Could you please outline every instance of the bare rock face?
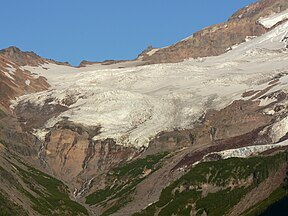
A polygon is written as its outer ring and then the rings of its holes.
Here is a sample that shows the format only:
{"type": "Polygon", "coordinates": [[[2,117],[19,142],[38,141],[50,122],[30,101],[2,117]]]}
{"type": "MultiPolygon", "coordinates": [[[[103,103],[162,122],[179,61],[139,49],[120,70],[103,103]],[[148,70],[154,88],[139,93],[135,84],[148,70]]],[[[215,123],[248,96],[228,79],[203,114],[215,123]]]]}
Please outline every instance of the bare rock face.
{"type": "Polygon", "coordinates": [[[54,105],[53,104],[49,104],[50,100],[48,99],[47,99],[42,106],[34,106],[36,105],[29,103],[31,102],[20,102],[14,110],[14,112],[17,116],[19,120],[21,123],[22,128],[26,131],[33,131],[33,128],[40,128],[45,125],[46,121],[51,118],[56,117],[62,112],[67,110],[68,109],[66,106],[58,104],[54,105]]]}
{"type": "Polygon", "coordinates": [[[38,160],[37,157],[37,151],[40,145],[40,141],[34,136],[33,135],[22,130],[22,129],[19,123],[16,118],[7,114],[7,115],[1,118],[0,119],[0,142],[7,148],[12,152],[14,152],[30,160],[34,161],[38,160]]]}
{"type": "Polygon", "coordinates": [[[79,188],[84,184],[87,179],[92,178],[108,171],[114,166],[123,161],[126,161],[137,153],[136,149],[119,146],[112,139],[108,139],[101,141],[95,141],[91,139],[99,133],[100,128],[86,127],[82,125],[78,125],[68,121],[63,121],[55,126],[46,137],[46,139],[42,146],[39,153],[39,157],[46,167],[48,171],[51,170],[53,174],[66,182],[70,183],[79,188]]]}
{"type": "Polygon", "coordinates": [[[29,65],[32,66],[37,66],[45,63],[46,62],[45,59],[42,58],[33,52],[23,52],[18,48],[13,46],[2,50],[0,52],[1,55],[14,62],[21,66],[29,65]]]}
{"type": "Polygon", "coordinates": [[[258,21],[259,18],[269,15],[273,13],[282,11],[288,8],[288,2],[284,0],[263,0],[257,2],[238,11],[226,22],[208,27],[177,43],[168,47],[160,49],[154,52],[144,52],[137,57],[148,63],[146,64],[161,63],[169,63],[180,62],[185,59],[221,55],[231,48],[233,46],[245,42],[247,37],[255,36],[259,36],[270,30],[261,25],[258,21]]]}
{"type": "MultiPolygon", "coordinates": [[[[32,52],[23,52],[13,46],[0,52],[0,147],[5,146],[8,150],[21,156],[24,161],[66,182],[77,201],[84,202],[85,196],[92,193],[112,189],[118,181],[123,183],[123,189],[119,196],[117,202],[109,199],[102,203],[105,209],[122,200],[128,203],[120,204],[118,215],[129,215],[132,211],[137,212],[158,200],[161,190],[184,175],[184,169],[190,169],[195,162],[201,162],[208,153],[251,145],[274,143],[287,139],[287,92],[283,90],[266,93],[278,83],[279,79],[272,80],[267,89],[259,90],[253,90],[243,93],[243,100],[237,100],[221,110],[206,110],[205,114],[189,129],[177,129],[160,133],[151,141],[148,149],[139,149],[118,145],[113,139],[97,140],[97,136],[101,133],[100,126],[90,127],[69,121],[63,117],[61,121],[47,129],[44,141],[32,135],[33,130],[43,128],[49,119],[56,117],[74,103],[73,99],[65,101],[60,104],[52,104],[53,98],[49,98],[40,105],[20,102],[15,109],[15,116],[7,115],[11,99],[21,95],[49,89],[49,85],[44,77],[35,77],[21,66],[27,65],[36,66],[52,61],[44,59],[32,52]],[[105,178],[113,175],[113,170],[130,164],[129,169],[139,169],[134,173],[126,176],[125,181],[114,173],[117,178],[105,178]],[[156,155],[160,152],[165,152],[169,156],[161,158],[153,164],[153,160],[147,156],[156,155]],[[143,161],[154,165],[151,167],[142,167],[143,161]],[[121,194],[126,188],[131,194],[121,194]],[[265,105],[260,103],[264,101],[274,101],[265,105]]],[[[142,59],[148,63],[171,62],[178,62],[188,58],[194,58],[221,54],[234,45],[245,41],[247,36],[257,36],[270,31],[256,21],[261,17],[285,10],[288,6],[287,0],[263,0],[238,11],[227,22],[207,28],[172,46],[157,51],[152,47],[141,54],[142,59]]],[[[236,215],[243,210],[241,206],[249,208],[248,204],[255,196],[263,191],[262,198],[267,198],[281,183],[285,173],[285,166],[279,175],[277,173],[245,197],[241,203],[233,209],[236,215]]],[[[215,153],[209,160],[221,160],[221,157],[215,153]]],[[[91,62],[83,62],[81,66],[88,66],[91,62]]],[[[98,211],[98,207],[90,206],[91,210],[98,211]]],[[[114,61],[108,61],[101,64],[114,64],[114,61]]],[[[215,188],[211,187],[211,193],[215,192],[215,188]]]]}
{"type": "Polygon", "coordinates": [[[206,148],[204,151],[193,154],[193,161],[189,161],[192,163],[198,160],[209,152],[221,151],[225,149],[233,148],[237,148],[249,145],[256,145],[261,144],[276,143],[287,139],[287,131],[286,127],[287,117],[287,112],[284,105],[287,101],[288,97],[286,91],[277,91],[264,95],[265,89],[257,93],[255,90],[256,95],[249,100],[236,100],[226,107],[220,110],[209,110],[199,118],[192,129],[187,129],[161,132],[151,141],[148,148],[144,154],[153,154],[164,151],[174,151],[183,148],[206,148]],[[268,98],[275,102],[265,105],[261,104],[261,100],[267,100],[268,98]]]}
{"type": "Polygon", "coordinates": [[[15,99],[15,97],[34,92],[41,91],[48,89],[50,85],[49,85],[45,77],[35,77],[28,71],[23,69],[16,63],[6,57],[0,53],[0,106],[7,111],[10,104],[10,100],[15,99]]]}
{"type": "Polygon", "coordinates": [[[202,125],[202,129],[199,130],[197,138],[197,141],[201,143],[217,142],[217,140],[224,140],[232,137],[236,137],[247,133],[256,129],[264,127],[268,125],[272,122],[272,117],[261,112],[261,107],[259,110],[259,102],[245,101],[241,100],[239,101],[235,101],[230,105],[222,110],[216,111],[211,110],[207,112],[205,120],[202,125]],[[212,134],[212,130],[214,127],[214,134],[212,134]]]}
{"type": "Polygon", "coordinates": [[[107,65],[118,64],[116,63],[127,62],[124,60],[106,60],[102,62],[98,62],[92,61],[82,60],[79,65],[78,67],[84,67],[95,64],[107,65]]]}
{"type": "Polygon", "coordinates": [[[82,171],[83,167],[83,162],[86,156],[86,152],[88,151],[89,146],[89,142],[88,137],[90,136],[86,133],[80,134],[76,132],[66,129],[56,130],[51,132],[47,138],[46,146],[45,151],[45,159],[48,165],[53,171],[54,174],[62,179],[64,179],[67,181],[74,178],[82,171]]]}
{"type": "Polygon", "coordinates": [[[54,63],[64,65],[68,65],[69,67],[69,63],[67,62],[59,62],[52,60],[43,58],[33,52],[24,52],[19,49],[19,48],[12,46],[5,49],[0,50],[0,55],[19,65],[19,66],[23,66],[27,65],[32,66],[38,66],[42,64],[51,62],[54,63]]]}
{"type": "Polygon", "coordinates": [[[79,65],[79,67],[83,67],[98,63],[100,62],[93,62],[85,60],[82,60],[79,65]]]}

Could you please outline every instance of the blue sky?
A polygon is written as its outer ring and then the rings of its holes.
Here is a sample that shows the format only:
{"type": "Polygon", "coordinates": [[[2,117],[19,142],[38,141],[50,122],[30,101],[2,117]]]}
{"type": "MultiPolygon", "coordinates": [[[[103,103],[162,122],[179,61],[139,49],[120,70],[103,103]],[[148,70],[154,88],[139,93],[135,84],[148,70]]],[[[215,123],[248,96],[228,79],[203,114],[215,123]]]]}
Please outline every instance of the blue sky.
{"type": "Polygon", "coordinates": [[[163,47],[174,43],[190,35],[194,32],[210,25],[225,21],[237,10],[255,1],[255,0],[167,0],[81,0],[10,0],[1,2],[1,9],[0,17],[1,21],[0,35],[1,33],[0,48],[5,48],[9,46],[16,46],[23,50],[32,51],[46,58],[50,58],[61,61],[68,61],[74,65],[78,65],[81,60],[100,61],[111,59],[134,59],[143,50],[149,45],[156,47],[163,47]]]}

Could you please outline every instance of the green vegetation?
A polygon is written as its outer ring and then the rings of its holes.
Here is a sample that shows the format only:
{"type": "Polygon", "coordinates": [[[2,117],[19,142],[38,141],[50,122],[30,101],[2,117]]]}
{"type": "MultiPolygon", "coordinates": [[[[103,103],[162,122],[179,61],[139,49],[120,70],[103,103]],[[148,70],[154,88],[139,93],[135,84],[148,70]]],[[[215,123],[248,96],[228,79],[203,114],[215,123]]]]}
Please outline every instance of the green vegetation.
{"type": "Polygon", "coordinates": [[[284,186],[281,186],[275,190],[268,198],[257,204],[251,208],[245,211],[242,215],[243,216],[253,216],[260,215],[270,206],[275,203],[279,201],[286,196],[287,196],[287,192],[286,191],[283,187],[284,186]]]}
{"type": "Polygon", "coordinates": [[[6,113],[4,111],[0,109],[0,119],[6,117],[6,113]]]}
{"type": "Polygon", "coordinates": [[[228,188],[215,193],[210,193],[205,197],[197,201],[196,206],[197,209],[200,209],[198,215],[204,211],[210,216],[216,216],[225,215],[233,206],[237,204],[240,200],[251,188],[251,187],[242,187],[231,190],[231,188],[228,188]]]}
{"type": "MultiPolygon", "coordinates": [[[[1,166],[0,167],[0,185],[3,181],[4,184],[10,185],[21,193],[23,198],[24,195],[28,200],[21,200],[30,205],[39,215],[70,216],[76,216],[89,215],[87,209],[78,203],[70,199],[69,194],[70,193],[68,187],[60,181],[36,169],[29,166],[21,161],[21,160],[17,155],[10,152],[9,156],[2,157],[13,167],[13,171],[8,171],[1,166]]],[[[0,215],[6,215],[6,213],[2,214],[1,210],[6,208],[8,209],[10,205],[6,206],[7,202],[3,202],[3,205],[0,210],[0,215]]],[[[4,145],[10,145],[5,142],[0,140],[4,145]]],[[[22,214],[13,214],[16,215],[25,215],[24,213],[22,214]]]]}
{"type": "Polygon", "coordinates": [[[17,180],[11,173],[6,170],[1,166],[0,167],[0,184],[1,182],[5,182],[5,181],[12,185],[18,189],[22,188],[21,184],[17,181],[17,180]]]}
{"type": "Polygon", "coordinates": [[[33,192],[29,192],[26,190],[22,189],[22,193],[28,197],[33,204],[32,208],[40,214],[43,215],[71,215],[75,216],[80,215],[88,215],[87,211],[84,207],[70,199],[68,194],[69,192],[67,187],[60,181],[42,172],[31,167],[25,170],[13,164],[17,169],[22,177],[24,182],[33,192]]]}
{"type": "MultiPolygon", "coordinates": [[[[0,138],[0,144],[1,144],[7,148],[8,148],[9,144],[5,141],[0,138]]],[[[1,129],[1,124],[0,127],[1,129]]]]}
{"type": "Polygon", "coordinates": [[[224,186],[232,181],[236,182],[242,179],[246,179],[250,176],[253,175],[256,184],[258,184],[268,177],[269,170],[274,170],[279,167],[279,164],[286,158],[282,154],[281,157],[277,156],[267,157],[257,157],[245,159],[241,158],[232,158],[224,160],[220,160],[215,162],[206,162],[198,164],[198,165],[185,175],[181,178],[184,183],[191,183],[194,185],[205,183],[211,184],[219,186],[224,186]]]}
{"type": "Polygon", "coordinates": [[[131,194],[133,193],[136,186],[138,184],[142,181],[151,173],[158,169],[161,165],[161,160],[168,154],[167,152],[155,155],[150,155],[144,158],[137,159],[131,162],[125,163],[113,169],[108,173],[107,177],[107,181],[109,186],[104,189],[95,192],[91,194],[86,197],[86,204],[92,205],[104,203],[104,201],[113,200],[114,204],[101,215],[109,215],[115,212],[125,205],[131,201],[131,194]],[[145,171],[148,173],[145,175],[145,171]]]}
{"type": "Polygon", "coordinates": [[[122,199],[118,199],[114,205],[106,210],[107,211],[103,212],[102,216],[108,216],[116,212],[121,208],[125,206],[128,202],[132,201],[131,197],[128,195],[124,195],[122,199]]]}
{"type": "Polygon", "coordinates": [[[173,183],[162,191],[159,201],[153,204],[141,212],[134,214],[134,216],[151,215],[167,216],[174,215],[185,215],[189,216],[192,211],[198,215],[202,215],[204,212],[210,216],[221,216],[227,214],[231,208],[235,205],[250,191],[256,187],[268,177],[270,172],[277,171],[280,165],[286,162],[285,159],[285,153],[280,153],[274,156],[247,158],[249,159],[232,158],[224,160],[214,161],[201,163],[196,166],[178,180],[173,183]],[[213,192],[209,191],[209,186],[213,188],[213,192]]]}
{"type": "Polygon", "coordinates": [[[118,178],[124,177],[125,176],[136,177],[143,174],[144,169],[153,169],[155,164],[159,162],[163,157],[167,155],[166,151],[165,153],[158,154],[156,155],[150,155],[145,158],[141,158],[131,162],[121,165],[118,167],[113,169],[112,172],[109,173],[109,175],[114,176],[118,178]]]}
{"type": "Polygon", "coordinates": [[[10,197],[4,192],[0,190],[0,216],[16,216],[14,215],[28,216],[28,214],[26,210],[21,206],[15,203],[7,197],[10,197]]]}

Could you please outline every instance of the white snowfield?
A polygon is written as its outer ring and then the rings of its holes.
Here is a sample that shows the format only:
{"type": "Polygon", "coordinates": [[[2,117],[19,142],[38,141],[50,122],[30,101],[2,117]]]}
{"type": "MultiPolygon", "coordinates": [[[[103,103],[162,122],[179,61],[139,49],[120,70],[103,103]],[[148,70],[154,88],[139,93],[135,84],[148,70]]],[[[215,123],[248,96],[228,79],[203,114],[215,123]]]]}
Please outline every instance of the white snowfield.
{"type": "MultiPolygon", "coordinates": [[[[44,132],[64,117],[68,117],[72,121],[89,126],[101,126],[101,134],[94,137],[94,141],[113,137],[120,145],[131,145],[136,147],[147,146],[150,140],[159,132],[176,128],[192,128],[195,121],[208,108],[222,108],[236,99],[240,99],[243,92],[251,89],[256,90],[265,89],[270,81],[275,75],[288,70],[288,54],[282,39],[287,35],[288,23],[284,23],[265,35],[239,45],[238,47],[220,56],[186,60],[182,63],[170,64],[161,64],[135,67],[131,62],[126,64],[105,66],[97,64],[81,68],[75,68],[50,64],[46,64],[36,68],[24,67],[33,73],[45,76],[52,86],[50,90],[24,96],[17,99],[14,104],[20,101],[29,101],[37,105],[43,104],[47,98],[53,98],[52,104],[62,104],[63,99],[72,97],[75,103],[70,106],[68,110],[62,113],[58,117],[48,120],[44,128],[37,128],[36,133],[43,138],[44,132]]],[[[269,91],[280,89],[287,89],[288,76],[282,76],[280,80],[280,84],[269,91]]]]}
{"type": "Polygon", "coordinates": [[[276,24],[280,22],[288,19],[288,8],[287,10],[280,12],[282,13],[277,13],[267,17],[263,18],[262,18],[258,20],[260,24],[262,24],[264,27],[269,28],[270,28],[276,25],[276,24]]]}
{"type": "Polygon", "coordinates": [[[242,158],[246,158],[248,157],[257,155],[268,150],[274,149],[276,148],[288,146],[288,142],[287,140],[276,144],[265,145],[261,145],[249,146],[235,149],[231,149],[218,152],[213,152],[206,155],[203,159],[204,159],[211,155],[215,154],[220,155],[222,159],[233,158],[233,157],[242,158]]]}

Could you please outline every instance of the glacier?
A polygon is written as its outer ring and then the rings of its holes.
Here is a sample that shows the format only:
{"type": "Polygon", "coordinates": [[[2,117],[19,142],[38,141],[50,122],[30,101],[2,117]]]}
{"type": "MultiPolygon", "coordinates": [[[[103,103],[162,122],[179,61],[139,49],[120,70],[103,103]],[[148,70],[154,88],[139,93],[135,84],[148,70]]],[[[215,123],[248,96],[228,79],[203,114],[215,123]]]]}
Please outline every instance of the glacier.
{"type": "MultiPolygon", "coordinates": [[[[51,99],[51,104],[60,104],[69,108],[58,116],[48,120],[43,128],[35,128],[35,135],[39,134],[39,138],[44,138],[46,133],[58,122],[65,118],[71,121],[88,126],[101,126],[101,133],[92,139],[101,140],[112,137],[118,144],[137,147],[148,146],[149,142],[157,133],[178,128],[192,128],[196,120],[208,109],[220,109],[228,105],[234,100],[243,99],[242,93],[249,90],[262,90],[270,86],[269,82],[280,73],[288,71],[288,53],[283,40],[287,34],[288,23],[286,22],[260,37],[255,38],[238,46],[225,54],[219,56],[194,59],[188,59],[180,63],[161,64],[138,66],[140,61],[121,63],[109,65],[94,64],[79,68],[53,64],[44,64],[38,67],[24,66],[23,68],[32,72],[34,76],[45,76],[51,85],[49,90],[22,96],[13,101],[13,108],[20,102],[28,102],[40,107],[47,99],[51,99]],[[68,106],[62,103],[66,98],[72,98],[74,103],[68,106]]],[[[279,83],[266,93],[280,89],[287,89],[288,77],[283,76],[279,79],[279,83]]]]}

